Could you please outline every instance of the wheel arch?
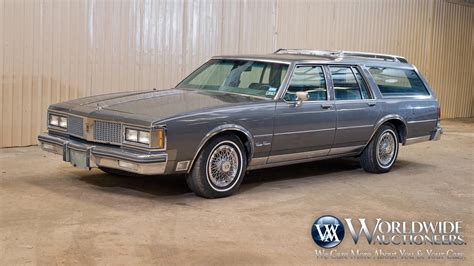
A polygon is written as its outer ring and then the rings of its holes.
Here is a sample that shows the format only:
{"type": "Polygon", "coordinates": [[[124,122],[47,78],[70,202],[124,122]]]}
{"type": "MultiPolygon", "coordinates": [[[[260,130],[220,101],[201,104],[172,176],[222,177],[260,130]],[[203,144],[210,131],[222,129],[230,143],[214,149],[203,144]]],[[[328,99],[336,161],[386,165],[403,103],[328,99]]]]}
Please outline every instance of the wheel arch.
{"type": "Polygon", "coordinates": [[[399,143],[405,144],[405,143],[407,136],[407,125],[406,121],[402,116],[394,114],[389,115],[385,116],[378,121],[374,127],[374,129],[366,145],[367,146],[373,138],[378,129],[383,125],[389,123],[396,127],[399,143]]]}
{"type": "Polygon", "coordinates": [[[247,157],[247,164],[251,161],[254,151],[254,142],[252,134],[248,130],[243,127],[239,125],[233,124],[225,124],[217,127],[208,132],[201,141],[198,147],[188,168],[187,172],[189,173],[193,167],[195,161],[202,150],[209,141],[218,136],[225,134],[233,134],[237,136],[241,140],[244,145],[245,150],[247,157]]]}

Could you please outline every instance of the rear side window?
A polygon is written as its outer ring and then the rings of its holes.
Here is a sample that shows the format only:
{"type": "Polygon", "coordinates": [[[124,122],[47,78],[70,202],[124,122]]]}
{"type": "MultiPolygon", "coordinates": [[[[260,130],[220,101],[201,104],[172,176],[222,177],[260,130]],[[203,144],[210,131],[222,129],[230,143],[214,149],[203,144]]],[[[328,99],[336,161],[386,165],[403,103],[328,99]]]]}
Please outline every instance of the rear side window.
{"type": "Polygon", "coordinates": [[[366,84],[364,80],[361,75],[356,68],[348,66],[331,66],[330,69],[331,75],[333,82],[336,100],[353,100],[370,99],[371,97],[366,84]]]}
{"type": "Polygon", "coordinates": [[[379,67],[369,67],[369,71],[374,79],[379,88],[382,95],[387,97],[394,96],[422,96],[429,95],[428,91],[420,78],[414,70],[406,69],[402,69],[379,67]]]}

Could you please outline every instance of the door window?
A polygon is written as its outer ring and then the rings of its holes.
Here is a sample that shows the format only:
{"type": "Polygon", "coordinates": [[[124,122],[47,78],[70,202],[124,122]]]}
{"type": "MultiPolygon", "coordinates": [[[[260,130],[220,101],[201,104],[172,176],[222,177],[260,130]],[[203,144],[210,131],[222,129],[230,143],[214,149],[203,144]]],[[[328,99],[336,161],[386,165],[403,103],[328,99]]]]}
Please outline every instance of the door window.
{"type": "Polygon", "coordinates": [[[367,85],[358,70],[355,68],[347,66],[331,66],[330,69],[331,75],[333,82],[336,100],[353,100],[370,99],[371,97],[367,85]]]}
{"type": "Polygon", "coordinates": [[[297,66],[294,71],[287,91],[284,97],[285,101],[296,101],[296,92],[303,91],[308,92],[309,97],[309,101],[322,101],[327,100],[327,90],[326,83],[323,70],[321,66],[297,66]]]}

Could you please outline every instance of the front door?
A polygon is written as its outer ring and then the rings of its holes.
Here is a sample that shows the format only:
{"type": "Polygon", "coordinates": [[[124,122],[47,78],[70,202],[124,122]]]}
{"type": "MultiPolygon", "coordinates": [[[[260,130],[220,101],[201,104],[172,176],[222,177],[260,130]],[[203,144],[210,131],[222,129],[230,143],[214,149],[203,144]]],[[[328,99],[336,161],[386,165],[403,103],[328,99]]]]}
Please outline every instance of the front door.
{"type": "Polygon", "coordinates": [[[314,65],[297,65],[293,73],[288,88],[282,100],[277,102],[275,116],[274,133],[271,153],[267,163],[274,163],[286,161],[306,159],[328,155],[332,145],[334,137],[336,124],[336,115],[334,103],[329,97],[328,88],[325,75],[322,66],[314,65]],[[309,99],[299,104],[296,101],[296,92],[303,91],[308,91],[309,99]]]}
{"type": "Polygon", "coordinates": [[[373,94],[368,87],[366,82],[358,68],[354,66],[329,66],[329,71],[331,75],[331,82],[334,93],[337,118],[337,127],[333,146],[330,152],[331,155],[346,153],[358,153],[365,147],[373,132],[375,124],[380,115],[380,106],[376,106],[376,101],[373,94]]]}

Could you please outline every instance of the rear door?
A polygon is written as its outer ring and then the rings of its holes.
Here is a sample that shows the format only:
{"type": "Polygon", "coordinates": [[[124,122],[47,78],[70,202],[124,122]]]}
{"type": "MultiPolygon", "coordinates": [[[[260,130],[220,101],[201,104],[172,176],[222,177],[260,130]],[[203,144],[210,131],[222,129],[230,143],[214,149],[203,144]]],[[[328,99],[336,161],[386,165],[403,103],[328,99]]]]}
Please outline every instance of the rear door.
{"type": "Polygon", "coordinates": [[[357,66],[339,65],[334,66],[328,66],[327,69],[331,77],[331,84],[334,94],[337,119],[337,123],[333,147],[330,152],[331,155],[346,153],[359,152],[366,145],[372,134],[376,123],[380,115],[380,106],[378,106],[375,98],[360,70],[357,66]]]}

